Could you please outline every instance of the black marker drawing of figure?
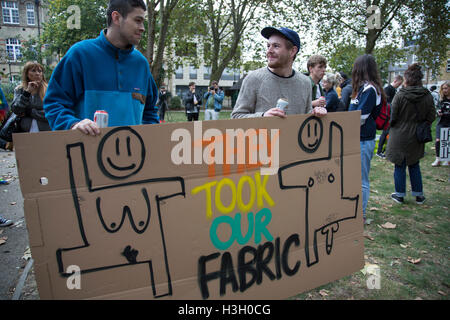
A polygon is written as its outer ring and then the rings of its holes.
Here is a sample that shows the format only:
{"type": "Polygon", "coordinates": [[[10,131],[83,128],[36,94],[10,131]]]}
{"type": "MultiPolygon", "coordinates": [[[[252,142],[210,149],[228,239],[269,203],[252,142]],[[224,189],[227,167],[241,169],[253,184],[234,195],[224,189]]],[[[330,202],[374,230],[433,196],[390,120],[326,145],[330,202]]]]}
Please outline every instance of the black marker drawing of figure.
{"type": "MultiPolygon", "coordinates": [[[[333,121],[329,128],[329,137],[328,156],[295,162],[279,168],[278,176],[281,189],[298,189],[304,198],[305,204],[304,210],[305,220],[305,242],[304,242],[307,265],[309,267],[319,262],[318,233],[326,237],[325,248],[328,255],[332,252],[334,235],[339,229],[339,223],[349,219],[356,219],[359,199],[359,195],[348,196],[344,193],[343,170],[343,131],[341,126],[333,121]],[[299,181],[298,175],[294,174],[298,166],[306,166],[309,174],[299,181]],[[327,212],[319,214],[320,207],[327,212]]],[[[299,147],[304,151],[311,154],[316,152],[320,147],[324,133],[323,124],[320,118],[312,116],[306,119],[299,129],[298,138],[299,147]]]]}
{"type": "Polygon", "coordinates": [[[172,287],[163,228],[162,214],[167,215],[161,206],[172,197],[185,196],[185,187],[183,177],[173,177],[138,180],[133,180],[133,176],[141,170],[148,155],[143,140],[136,131],[128,127],[118,127],[108,132],[100,141],[97,153],[97,168],[88,168],[87,156],[83,143],[67,144],[67,153],[69,168],[70,184],[81,237],[83,243],[76,247],[57,249],[57,259],[60,275],[67,277],[71,275],[64,272],[68,265],[79,265],[82,274],[118,268],[145,265],[149,268],[149,278],[141,280],[151,284],[154,298],[172,295],[172,287]],[[92,180],[89,172],[99,171],[111,182],[102,186],[92,180]]]}

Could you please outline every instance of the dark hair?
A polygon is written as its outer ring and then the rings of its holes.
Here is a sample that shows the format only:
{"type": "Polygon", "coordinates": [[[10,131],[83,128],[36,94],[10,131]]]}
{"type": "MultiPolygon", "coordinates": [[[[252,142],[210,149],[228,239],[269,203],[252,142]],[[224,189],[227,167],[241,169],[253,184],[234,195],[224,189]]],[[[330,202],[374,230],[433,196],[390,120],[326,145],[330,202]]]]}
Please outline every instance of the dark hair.
{"type": "Polygon", "coordinates": [[[345,80],[349,79],[348,78],[347,74],[343,72],[339,72],[340,76],[345,80]]]}
{"type": "Polygon", "coordinates": [[[407,87],[408,86],[422,86],[422,83],[423,73],[421,70],[421,66],[417,63],[413,63],[415,64],[410,65],[406,71],[405,71],[404,75],[407,87]]]}
{"type": "Polygon", "coordinates": [[[430,87],[430,90],[433,91],[437,89],[438,88],[434,85],[430,87]]]}
{"type": "Polygon", "coordinates": [[[138,7],[144,9],[142,10],[146,11],[146,6],[143,0],[110,0],[109,3],[107,10],[107,26],[109,27],[112,23],[112,12],[116,11],[120,13],[124,19],[127,17],[128,13],[129,13],[138,7]]]}
{"type": "Polygon", "coordinates": [[[188,87],[193,86],[191,85],[195,85],[195,82],[189,82],[188,87]]]}
{"type": "Polygon", "coordinates": [[[382,88],[382,84],[377,65],[375,58],[369,54],[365,54],[360,56],[355,60],[352,73],[352,98],[356,98],[358,94],[359,87],[365,82],[372,84],[376,89],[377,93],[381,95],[382,101],[386,101],[386,97],[383,89],[382,88]]]}

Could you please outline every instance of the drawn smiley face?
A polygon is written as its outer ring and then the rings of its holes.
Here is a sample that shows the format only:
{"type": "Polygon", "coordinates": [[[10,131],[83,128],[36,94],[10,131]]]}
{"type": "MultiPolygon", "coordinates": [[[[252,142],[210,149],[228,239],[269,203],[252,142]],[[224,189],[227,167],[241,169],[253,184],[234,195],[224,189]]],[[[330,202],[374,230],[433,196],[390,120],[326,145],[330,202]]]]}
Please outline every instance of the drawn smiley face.
{"type": "Polygon", "coordinates": [[[302,150],[308,153],[313,153],[317,150],[321,143],[323,135],[323,124],[320,118],[313,116],[304,121],[299,131],[298,136],[298,143],[302,150]]]}
{"type": "Polygon", "coordinates": [[[98,163],[101,170],[105,176],[115,179],[124,179],[138,173],[143,166],[146,153],[143,141],[140,135],[134,130],[128,127],[120,127],[110,131],[104,136],[99,145],[97,156],[98,163]]]}

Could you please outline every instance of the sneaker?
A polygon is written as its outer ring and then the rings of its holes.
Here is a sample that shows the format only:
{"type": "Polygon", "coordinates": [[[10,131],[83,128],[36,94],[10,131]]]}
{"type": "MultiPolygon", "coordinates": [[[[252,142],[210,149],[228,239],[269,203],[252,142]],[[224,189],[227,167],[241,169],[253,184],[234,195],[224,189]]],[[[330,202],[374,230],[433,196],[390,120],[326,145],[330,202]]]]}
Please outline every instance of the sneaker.
{"type": "Polygon", "coordinates": [[[392,199],[396,202],[400,204],[403,204],[404,202],[404,198],[399,196],[398,197],[396,193],[392,193],[391,196],[392,199]]]}
{"type": "Polygon", "coordinates": [[[416,203],[419,204],[423,204],[425,202],[426,198],[423,196],[416,196],[416,203]]]}
{"type": "Polygon", "coordinates": [[[9,226],[13,224],[13,221],[12,220],[8,220],[3,218],[0,218],[0,227],[5,227],[9,226]]]}
{"type": "Polygon", "coordinates": [[[437,157],[434,162],[431,164],[433,167],[437,167],[440,166],[440,161],[437,157]]]}
{"type": "Polygon", "coordinates": [[[380,158],[385,159],[385,155],[382,153],[376,153],[376,156],[380,158]]]}
{"type": "Polygon", "coordinates": [[[13,143],[11,142],[7,142],[5,148],[5,150],[12,151],[13,151],[13,143]]]}

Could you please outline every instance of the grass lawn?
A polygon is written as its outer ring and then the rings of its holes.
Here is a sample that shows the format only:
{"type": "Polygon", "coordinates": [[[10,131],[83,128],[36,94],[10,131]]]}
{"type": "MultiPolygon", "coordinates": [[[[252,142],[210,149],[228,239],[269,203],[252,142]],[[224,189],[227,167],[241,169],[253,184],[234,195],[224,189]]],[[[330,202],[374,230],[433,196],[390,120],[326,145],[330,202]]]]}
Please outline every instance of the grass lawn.
{"type": "MultiPolygon", "coordinates": [[[[368,276],[359,272],[291,298],[296,299],[330,300],[335,299],[449,299],[450,289],[450,267],[449,263],[450,243],[450,230],[449,207],[450,189],[449,185],[450,167],[432,167],[431,164],[435,158],[434,142],[426,143],[426,155],[420,162],[426,201],[423,205],[416,205],[415,198],[410,195],[409,175],[407,179],[407,196],[403,205],[397,204],[391,200],[390,195],[394,190],[393,174],[394,166],[388,161],[374,156],[370,173],[371,187],[371,194],[368,205],[367,218],[372,220],[370,224],[365,226],[365,259],[367,263],[380,266],[381,275],[380,289],[368,289],[366,282],[368,276]],[[386,229],[380,226],[388,222],[396,226],[392,229],[386,229]]],[[[184,112],[171,112],[168,118],[169,122],[187,121],[184,112]]],[[[230,111],[222,111],[219,119],[229,119],[230,111]]],[[[201,113],[200,120],[204,119],[205,114],[201,113]]],[[[434,136],[435,122],[432,131],[434,136]]]]}
{"type": "MultiPolygon", "coordinates": [[[[180,111],[176,110],[178,111],[172,111],[166,112],[165,117],[165,121],[168,122],[180,122],[187,121],[187,117],[184,111],[180,111]]],[[[219,114],[219,119],[230,119],[230,117],[231,111],[225,110],[227,111],[221,111],[219,114]]],[[[199,120],[204,120],[204,111],[205,110],[201,111],[199,116],[199,120]]]]}

